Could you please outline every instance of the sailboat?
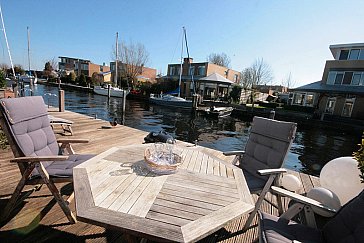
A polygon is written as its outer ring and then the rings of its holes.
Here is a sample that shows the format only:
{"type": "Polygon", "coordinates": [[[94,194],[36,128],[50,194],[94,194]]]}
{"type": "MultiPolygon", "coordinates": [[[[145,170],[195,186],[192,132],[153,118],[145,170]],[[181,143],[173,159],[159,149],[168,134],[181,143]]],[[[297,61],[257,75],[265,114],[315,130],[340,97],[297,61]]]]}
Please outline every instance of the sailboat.
{"type": "MultiPolygon", "coordinates": [[[[113,97],[122,98],[129,93],[129,90],[125,90],[115,87],[109,86],[111,87],[94,86],[93,90],[95,94],[107,96],[111,95],[109,96],[113,97]]],[[[116,34],[116,54],[115,67],[114,84],[117,85],[117,81],[118,71],[117,73],[118,67],[118,31],[116,34]]]]}
{"type": "Polygon", "coordinates": [[[34,75],[33,75],[31,70],[30,53],[30,36],[29,27],[27,27],[27,34],[28,52],[28,73],[25,74],[27,75],[21,75],[19,78],[20,81],[26,83],[32,84],[36,84],[37,82],[37,77],[34,71],[34,75]]]}
{"type": "MultiPolygon", "coordinates": [[[[184,108],[188,109],[192,109],[193,105],[192,106],[193,102],[191,100],[187,100],[181,97],[181,92],[180,90],[182,77],[183,57],[183,48],[184,44],[183,41],[185,41],[188,58],[189,60],[189,52],[187,42],[187,37],[185,28],[183,27],[182,43],[181,54],[180,75],[179,76],[179,85],[176,91],[177,91],[178,95],[177,97],[172,95],[172,92],[165,94],[157,95],[151,94],[149,100],[150,102],[154,104],[172,107],[184,108]]],[[[192,84],[193,82],[193,74],[191,74],[192,84]]]]}

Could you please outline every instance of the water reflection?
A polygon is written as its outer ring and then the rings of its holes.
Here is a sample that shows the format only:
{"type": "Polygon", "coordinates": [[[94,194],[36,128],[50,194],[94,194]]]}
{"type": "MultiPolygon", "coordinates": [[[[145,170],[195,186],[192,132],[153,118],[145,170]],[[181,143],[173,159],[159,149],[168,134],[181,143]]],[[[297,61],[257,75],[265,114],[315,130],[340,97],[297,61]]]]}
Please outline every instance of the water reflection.
{"type": "MultiPolygon", "coordinates": [[[[212,119],[184,110],[175,109],[152,105],[139,101],[128,100],[126,104],[125,125],[146,131],[157,131],[164,130],[171,134],[176,138],[185,141],[193,143],[197,140],[200,145],[215,149],[222,151],[233,150],[240,150],[245,147],[249,133],[250,121],[243,121],[240,119],[229,117],[218,119],[212,119]]],[[[341,131],[336,128],[329,128],[319,124],[308,121],[299,123],[295,140],[289,153],[284,167],[311,174],[318,175],[323,165],[334,158],[342,156],[350,156],[353,151],[357,150],[361,137],[361,133],[353,131],[341,131]]],[[[117,117],[119,124],[122,116],[121,105],[121,99],[112,98],[108,101],[107,97],[74,91],[65,91],[65,105],[67,110],[110,121],[117,117]]],[[[58,94],[58,88],[40,85],[36,85],[35,90],[35,94],[42,95],[46,93],[58,94]]],[[[58,101],[57,97],[52,96],[49,100],[44,95],[46,103],[56,106],[58,101]]]]}

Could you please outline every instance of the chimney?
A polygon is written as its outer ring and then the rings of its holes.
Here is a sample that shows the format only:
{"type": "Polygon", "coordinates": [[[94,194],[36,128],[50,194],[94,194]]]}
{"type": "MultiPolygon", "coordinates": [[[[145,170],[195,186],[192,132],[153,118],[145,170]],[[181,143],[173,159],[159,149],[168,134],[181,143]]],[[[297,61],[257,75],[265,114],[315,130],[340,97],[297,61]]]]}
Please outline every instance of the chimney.
{"type": "Polygon", "coordinates": [[[193,58],[184,58],[184,64],[194,63],[193,62],[193,58]]]}

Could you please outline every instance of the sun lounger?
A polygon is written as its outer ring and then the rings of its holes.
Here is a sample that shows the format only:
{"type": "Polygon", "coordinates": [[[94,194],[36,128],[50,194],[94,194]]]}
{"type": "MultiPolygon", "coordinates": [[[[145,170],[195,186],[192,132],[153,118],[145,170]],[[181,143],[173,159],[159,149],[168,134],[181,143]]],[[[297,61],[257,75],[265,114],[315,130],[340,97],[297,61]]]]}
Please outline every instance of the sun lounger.
{"type": "Polygon", "coordinates": [[[73,135],[73,131],[71,127],[73,123],[74,122],[66,119],[65,119],[57,117],[51,116],[53,115],[48,115],[48,117],[50,121],[52,129],[54,129],[55,124],[56,125],[60,125],[62,128],[65,134],[67,133],[71,133],[69,134],[73,135]]]}

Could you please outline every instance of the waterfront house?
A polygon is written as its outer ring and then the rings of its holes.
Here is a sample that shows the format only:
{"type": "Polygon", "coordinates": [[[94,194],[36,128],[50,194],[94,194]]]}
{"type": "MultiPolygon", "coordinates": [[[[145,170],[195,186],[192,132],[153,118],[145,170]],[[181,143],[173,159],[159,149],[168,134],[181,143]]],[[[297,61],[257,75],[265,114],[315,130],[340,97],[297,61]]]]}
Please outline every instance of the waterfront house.
{"type": "Polygon", "coordinates": [[[101,65],[95,64],[90,61],[91,60],[77,58],[60,56],[59,69],[60,71],[64,71],[67,73],[71,72],[71,71],[75,72],[76,75],[80,77],[81,73],[87,76],[87,77],[91,77],[95,73],[106,72],[110,71],[110,67],[105,65],[105,64],[101,65]]]}
{"type": "Polygon", "coordinates": [[[348,118],[364,120],[364,43],[354,43],[352,44],[342,44],[330,45],[330,50],[333,56],[334,60],[327,60],[323,71],[322,80],[305,85],[294,89],[294,95],[291,105],[306,106],[315,108],[315,112],[322,118],[334,120],[348,118]]]}
{"type": "MultiPolygon", "coordinates": [[[[119,80],[123,77],[127,76],[128,70],[126,69],[130,68],[135,69],[136,74],[137,73],[136,77],[136,81],[137,83],[150,82],[155,82],[157,74],[157,70],[152,68],[143,66],[137,67],[133,67],[130,65],[123,63],[120,61],[118,61],[118,74],[119,80]]],[[[115,61],[111,62],[110,63],[110,69],[112,73],[112,80],[114,80],[115,70],[115,61]]],[[[129,70],[129,71],[134,73],[134,71],[129,70]]]]}
{"type": "Polygon", "coordinates": [[[229,87],[234,83],[238,84],[240,77],[240,72],[226,67],[211,63],[207,62],[198,62],[194,63],[192,58],[184,58],[182,65],[182,75],[181,72],[181,64],[168,64],[167,75],[162,78],[163,82],[174,81],[179,81],[180,75],[181,73],[181,95],[185,97],[189,97],[193,94],[192,77],[196,85],[196,92],[203,96],[205,100],[209,98],[223,97],[227,95],[229,87]],[[203,80],[199,81],[200,79],[208,77],[208,76],[214,77],[212,76],[218,77],[217,80],[211,80],[210,82],[203,80]],[[219,81],[220,75],[224,79],[219,81]],[[215,85],[218,83],[220,85],[215,85]]]}

